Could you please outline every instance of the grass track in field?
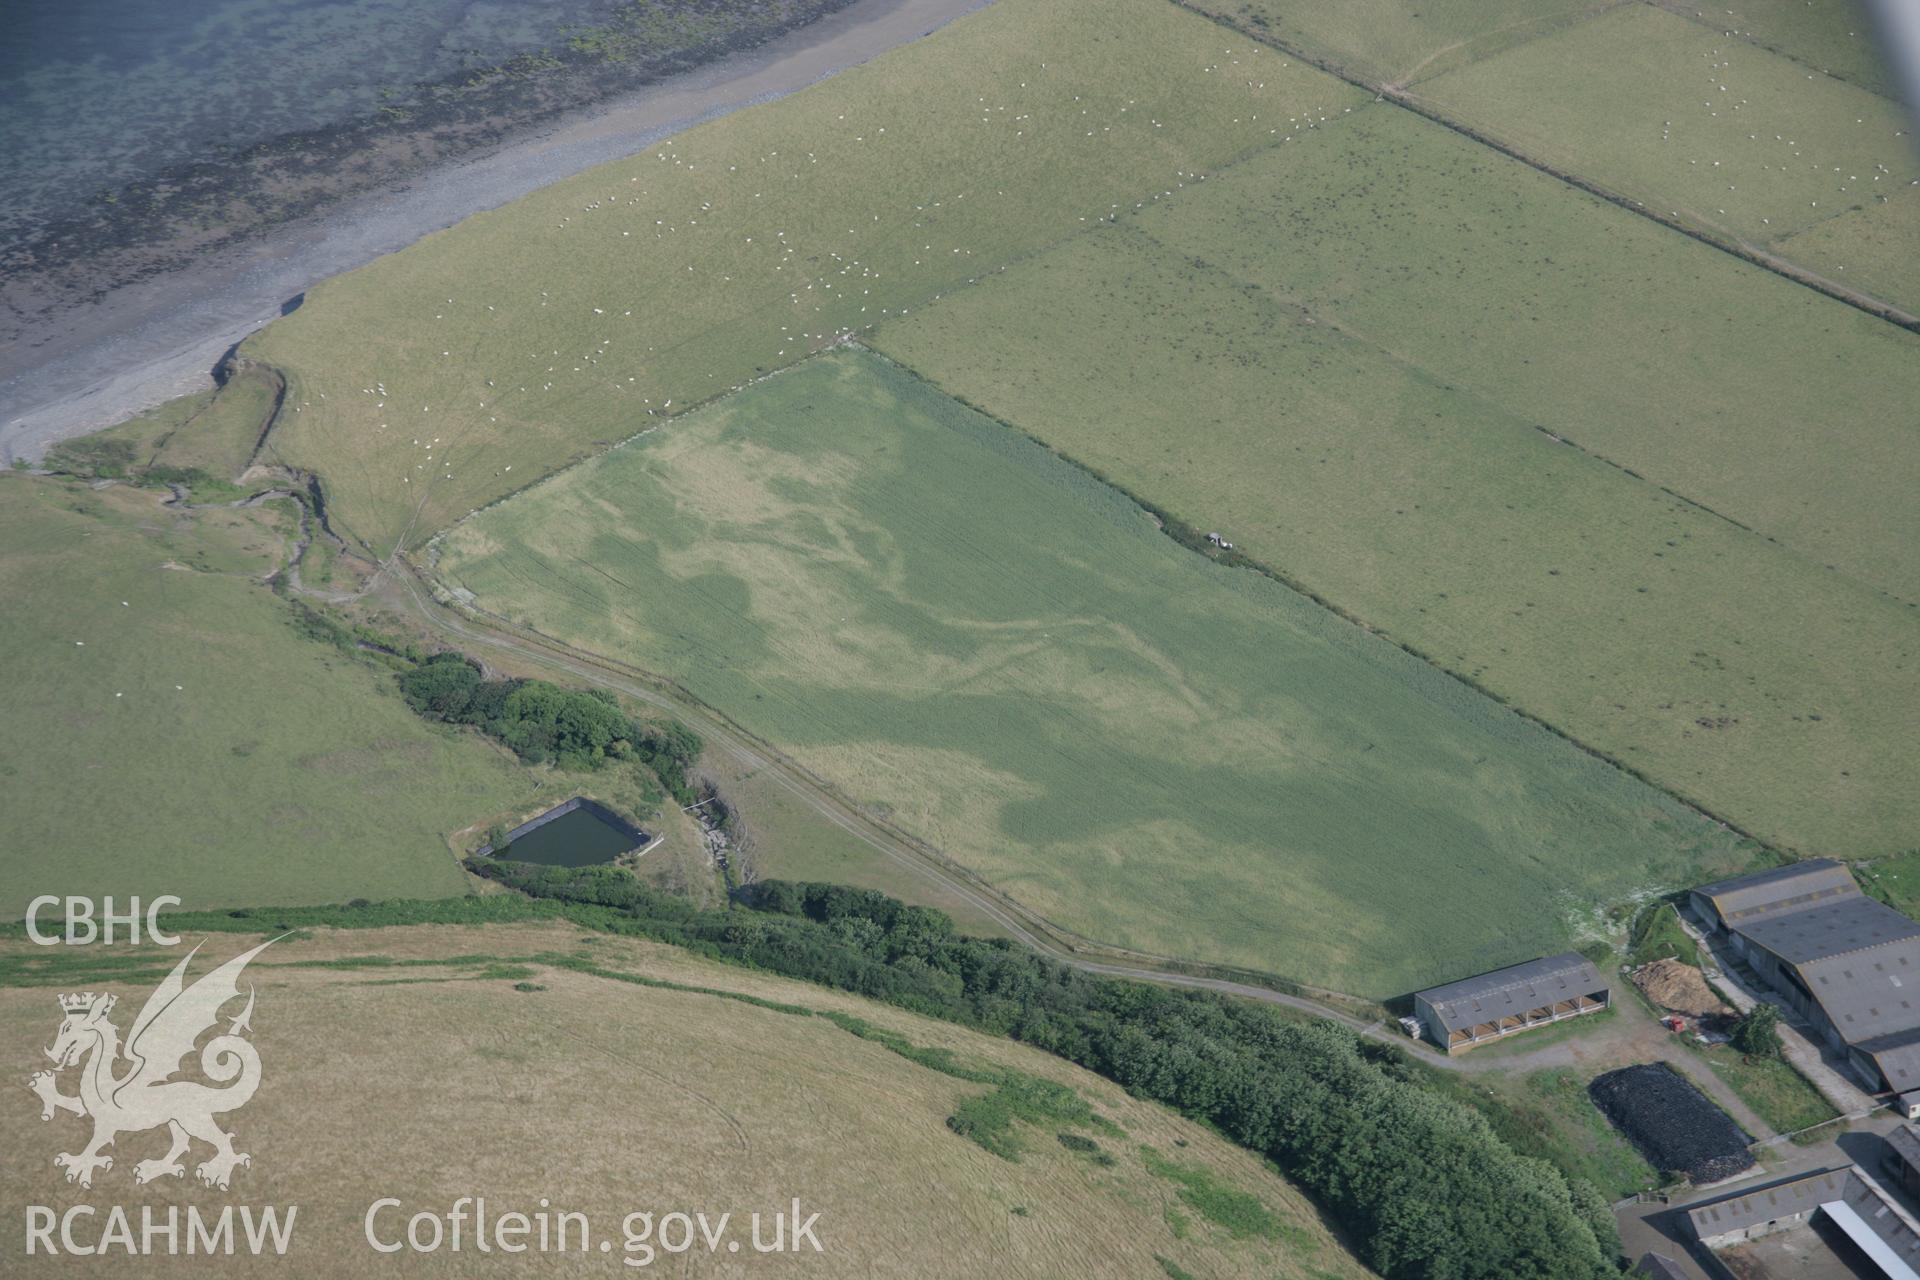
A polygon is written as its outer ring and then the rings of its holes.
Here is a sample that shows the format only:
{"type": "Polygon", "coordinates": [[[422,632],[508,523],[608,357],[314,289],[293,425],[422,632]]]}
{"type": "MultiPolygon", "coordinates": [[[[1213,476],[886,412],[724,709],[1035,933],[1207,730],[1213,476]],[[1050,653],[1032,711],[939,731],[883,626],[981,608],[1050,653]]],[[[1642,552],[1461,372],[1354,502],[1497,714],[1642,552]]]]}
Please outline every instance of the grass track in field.
{"type": "Polygon", "coordinates": [[[296,634],[285,608],[257,580],[284,542],[291,517],[266,509],[181,515],[162,509],[154,492],[100,490],[0,475],[0,599],[0,649],[6,668],[0,774],[7,798],[0,912],[15,918],[37,894],[178,896],[190,907],[458,894],[466,885],[443,835],[532,796],[529,774],[479,737],[437,731],[415,717],[391,689],[391,677],[296,634]]]}
{"type": "MultiPolygon", "coordinates": [[[[1789,58],[1736,41],[1650,5],[1630,5],[1421,84],[1417,92],[1440,111],[1556,169],[1589,179],[1680,221],[1748,244],[1776,246],[1796,231],[1900,195],[1920,171],[1903,110],[1884,96],[1808,70],[1789,58]]],[[[1866,244],[1848,271],[1832,271],[1837,283],[1865,290],[1866,244]]],[[[1910,259],[1920,246],[1909,241],[1904,257],[1910,259]]],[[[1889,245],[1890,266],[1903,258],[1889,245]]]]}
{"type": "MultiPolygon", "coordinates": [[[[1801,850],[1863,856],[1909,847],[1920,810],[1915,793],[1915,611],[1541,433],[1534,422],[1335,325],[1317,323],[1283,298],[1192,260],[1228,258],[1265,206],[1236,171],[1181,199],[1237,206],[1242,216],[1199,222],[1177,206],[1133,224],[1092,233],[878,333],[880,349],[1198,527],[1223,530],[1243,550],[1444,666],[1767,838],[1801,850]],[[1208,235],[1158,241],[1196,224],[1208,235]]],[[[1497,384],[1518,366],[1491,348],[1467,371],[1497,384]]],[[[1264,280],[1286,279],[1295,260],[1277,253],[1256,263],[1264,280]]],[[[1740,389],[1721,378],[1691,392],[1703,406],[1740,389]]],[[[1268,193],[1301,179],[1276,166],[1268,193]]],[[[1831,491],[1826,505],[1846,512],[1845,491],[1831,491]]],[[[1387,263],[1368,261],[1372,277],[1389,276],[1387,263]]]]}
{"type": "Polygon", "coordinates": [[[443,539],[442,571],[488,606],[573,642],[662,672],[843,789],[1066,926],[1103,940],[1378,995],[1562,948],[1594,904],[1643,888],[1674,885],[1749,856],[1726,832],[1275,583],[1184,551],[1115,491],[871,356],[836,353],[748,390],[464,523],[443,539]]]}
{"type": "MultiPolygon", "coordinates": [[[[752,1212],[771,1241],[771,1214],[799,1197],[824,1251],[800,1253],[833,1274],[1070,1276],[1098,1257],[1110,1274],[1153,1275],[1158,1253],[1204,1276],[1355,1280],[1368,1276],[1299,1191],[1253,1156],[1206,1129],[1037,1050],[822,988],[697,959],[675,948],[600,937],[585,946],[575,925],[328,929],[277,943],[246,969],[259,998],[251,1036],[262,1060],[262,1085],[250,1104],[224,1118],[254,1162],[234,1173],[233,1194],[242,1204],[300,1206],[291,1250],[302,1275],[368,1275],[364,1216],[378,1197],[400,1197],[405,1207],[377,1220],[400,1236],[414,1212],[446,1213],[460,1197],[485,1194],[489,1214],[579,1211],[614,1251],[566,1260],[585,1274],[625,1275],[622,1221],[630,1212],[732,1214],[727,1231],[748,1258],[752,1212]],[[1095,1139],[1118,1159],[1106,1168],[1061,1146],[1051,1128],[1020,1124],[1027,1151],[1011,1163],[950,1131],[945,1118],[984,1087],[938,1073],[819,1017],[747,1003],[751,1000],[856,1018],[974,1068],[1018,1071],[1071,1087],[1128,1136],[1095,1139]],[[1164,1217],[1178,1190],[1146,1169],[1144,1145],[1258,1201],[1284,1228],[1278,1240],[1240,1239],[1203,1225],[1176,1240],[1164,1217]],[[643,985],[524,959],[551,953],[583,957],[603,971],[702,991],[643,985]],[[510,974],[525,966],[537,991],[518,991],[510,974]]],[[[21,1080],[47,1065],[41,1053],[59,1023],[58,992],[101,988],[117,994],[123,1029],[178,952],[151,952],[157,975],[0,989],[4,1067],[21,1080]]],[[[46,1123],[22,1088],[23,1103],[0,1114],[0,1139],[22,1155],[0,1167],[0,1196],[23,1205],[66,1191],[50,1156],[84,1141],[84,1121],[66,1114],[46,1123]]],[[[168,1179],[136,1187],[132,1166],[165,1150],[165,1132],[123,1133],[92,1192],[124,1204],[135,1224],[148,1204],[163,1222],[181,1187],[168,1179]]],[[[137,1269],[143,1277],[258,1275],[251,1256],[168,1256],[164,1244],[137,1269]]],[[[555,1257],[495,1250],[478,1269],[491,1276],[553,1276],[555,1257]]],[[[193,963],[195,976],[256,940],[221,936],[193,963]]],[[[470,1217],[460,1258],[475,1257],[470,1217]]],[[[660,1250],[647,1274],[675,1260],[660,1250]]]]}
{"type": "Polygon", "coordinates": [[[718,119],[644,153],[562,182],[314,289],[303,306],[245,344],[248,353],[287,369],[293,389],[272,452],[325,476],[334,518],[382,552],[404,537],[417,542],[470,510],[654,421],[831,343],[839,332],[899,313],[1071,233],[1093,220],[1366,99],[1359,91],[1160,0],[1008,0],[781,102],[718,119]]]}

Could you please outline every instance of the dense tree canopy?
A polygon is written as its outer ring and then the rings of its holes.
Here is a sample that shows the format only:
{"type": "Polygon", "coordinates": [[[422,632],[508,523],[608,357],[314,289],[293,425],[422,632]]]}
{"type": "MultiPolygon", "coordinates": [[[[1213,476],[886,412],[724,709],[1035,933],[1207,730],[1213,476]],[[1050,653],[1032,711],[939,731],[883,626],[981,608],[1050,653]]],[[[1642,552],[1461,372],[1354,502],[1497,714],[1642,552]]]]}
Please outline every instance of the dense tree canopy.
{"type": "Polygon", "coordinates": [[[644,724],[627,719],[611,696],[599,691],[576,691],[535,679],[486,680],[480,666],[457,653],[439,653],[417,664],[398,677],[402,694],[417,713],[432,719],[476,726],[505,744],[524,760],[537,763],[550,760],[566,768],[597,768],[610,759],[638,759],[650,766],[681,803],[692,803],[691,769],[702,744],[696,735],[677,723],[644,724]]]}
{"type": "Polygon", "coordinates": [[[628,928],[735,961],[826,984],[1023,1040],[1103,1074],[1129,1090],[1211,1123],[1239,1143],[1272,1159],[1345,1225],[1365,1261],[1386,1276],[1459,1280],[1611,1275],[1617,1240],[1605,1197],[1543,1161],[1517,1155],[1471,1109],[1420,1086],[1396,1049],[1365,1042],[1333,1022],[1305,1020],[1240,999],[1090,976],[1007,941],[962,937],[945,915],[870,891],[831,885],[765,881],[742,890],[734,909],[705,910],[653,891],[623,873],[508,865],[487,865],[483,872],[538,897],[614,908],[628,928]]]}

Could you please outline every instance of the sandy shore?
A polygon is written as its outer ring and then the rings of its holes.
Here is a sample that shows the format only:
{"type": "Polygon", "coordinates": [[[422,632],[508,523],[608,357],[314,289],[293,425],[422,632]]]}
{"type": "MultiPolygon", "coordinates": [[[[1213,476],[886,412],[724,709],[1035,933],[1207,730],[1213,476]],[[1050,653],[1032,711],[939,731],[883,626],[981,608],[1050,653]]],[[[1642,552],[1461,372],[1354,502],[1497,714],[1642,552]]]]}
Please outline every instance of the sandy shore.
{"type": "Polygon", "coordinates": [[[524,139],[443,167],[397,189],[365,195],[258,239],[245,249],[113,291],[98,302],[63,313],[39,334],[0,353],[0,463],[36,458],[53,442],[112,424],[162,401],[210,385],[212,368],[232,345],[282,312],[313,284],[413,243],[422,236],[599,164],[635,153],[704,120],[783,96],[926,34],[991,0],[859,0],[848,8],[750,52],[717,61],[524,139]]]}

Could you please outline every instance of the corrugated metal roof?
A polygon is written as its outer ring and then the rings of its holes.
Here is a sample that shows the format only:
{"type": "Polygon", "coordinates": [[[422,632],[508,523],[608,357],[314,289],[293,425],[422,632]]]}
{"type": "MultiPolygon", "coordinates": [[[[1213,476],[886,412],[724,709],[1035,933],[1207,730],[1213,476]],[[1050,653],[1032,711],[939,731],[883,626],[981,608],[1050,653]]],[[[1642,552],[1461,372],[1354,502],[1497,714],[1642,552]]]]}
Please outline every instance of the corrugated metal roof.
{"type": "Polygon", "coordinates": [[[1920,1038],[1920,924],[1873,899],[1856,896],[1832,902],[1807,906],[1737,925],[1735,931],[1751,944],[1770,952],[1797,972],[1822,1011],[1846,1043],[1873,1055],[1894,1089],[1920,1087],[1920,1047],[1906,1053],[1909,1043],[1920,1038]]]}
{"type": "Polygon", "coordinates": [[[1873,948],[1904,939],[1920,937],[1920,924],[1872,898],[1857,896],[1803,908],[1738,925],[1736,930],[1792,965],[1804,965],[1873,948]]]}
{"type": "MultiPolygon", "coordinates": [[[[1829,1217],[1881,1271],[1890,1280],[1920,1280],[1920,1273],[1915,1272],[1901,1251],[1900,1245],[1908,1243],[1903,1237],[1911,1233],[1888,1231],[1884,1223],[1874,1221],[1846,1201],[1835,1201],[1821,1206],[1829,1217]]],[[[1887,1210],[1883,1203],[1878,1210],[1883,1213],[1887,1210]]]]}
{"type": "Polygon", "coordinates": [[[1920,1028],[1908,1028],[1873,1038],[1854,1046],[1872,1058],[1893,1090],[1897,1092],[1908,1092],[1920,1087],[1920,1028]]]}
{"type": "Polygon", "coordinates": [[[1901,1126],[1887,1135],[1887,1141],[1897,1155],[1910,1167],[1920,1171],[1920,1133],[1910,1124],[1901,1126]]]}
{"type": "Polygon", "coordinates": [[[1711,1237],[1810,1212],[1824,1203],[1844,1198],[1847,1181],[1854,1176],[1853,1168],[1849,1167],[1821,1171],[1687,1207],[1685,1212],[1699,1236],[1711,1237]]]}
{"type": "Polygon", "coordinates": [[[1849,952],[1799,966],[1799,972],[1826,1015],[1849,1045],[1920,1030],[1920,933],[1862,951],[1849,952]]]}
{"type": "Polygon", "coordinates": [[[1575,951],[1538,959],[1419,992],[1416,996],[1431,1005],[1445,1032],[1464,1030],[1480,1024],[1523,1015],[1533,1009],[1607,989],[1607,982],[1587,959],[1575,951]]]}
{"type": "Polygon", "coordinates": [[[1845,896],[1859,895],[1859,889],[1845,866],[1830,859],[1818,858],[1700,886],[1692,892],[1712,900],[1722,919],[1729,927],[1803,905],[1845,896]]]}

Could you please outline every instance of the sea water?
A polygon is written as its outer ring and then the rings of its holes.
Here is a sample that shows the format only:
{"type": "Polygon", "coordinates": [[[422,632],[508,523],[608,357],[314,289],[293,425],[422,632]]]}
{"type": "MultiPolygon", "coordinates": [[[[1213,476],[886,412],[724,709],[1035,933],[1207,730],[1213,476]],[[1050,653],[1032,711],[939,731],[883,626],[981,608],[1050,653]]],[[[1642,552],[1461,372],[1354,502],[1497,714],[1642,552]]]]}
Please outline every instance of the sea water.
{"type": "Polygon", "coordinates": [[[111,201],[123,187],[285,135],[350,123],[402,103],[414,87],[564,44],[568,31],[605,21],[621,0],[106,0],[0,0],[0,244],[17,239],[33,226],[111,201]]]}

